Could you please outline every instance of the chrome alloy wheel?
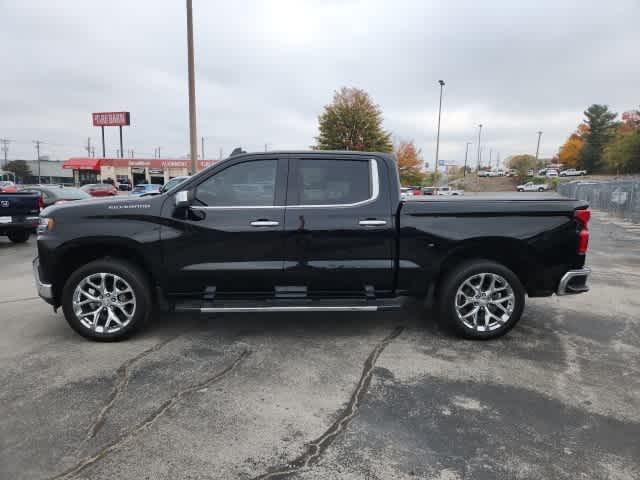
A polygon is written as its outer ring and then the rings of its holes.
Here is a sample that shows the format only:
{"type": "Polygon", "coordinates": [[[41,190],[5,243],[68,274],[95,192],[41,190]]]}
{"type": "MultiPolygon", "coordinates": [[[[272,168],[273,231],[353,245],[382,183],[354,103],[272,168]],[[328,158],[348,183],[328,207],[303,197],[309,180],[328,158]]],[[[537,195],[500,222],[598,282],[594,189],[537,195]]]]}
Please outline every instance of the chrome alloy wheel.
{"type": "Polygon", "coordinates": [[[133,317],[136,309],[136,298],[133,290],[129,283],[119,276],[111,273],[95,273],[87,276],[80,281],[74,291],[72,301],[74,312],[80,322],[85,328],[100,333],[114,333],[127,326],[133,317]]]}
{"type": "Polygon", "coordinates": [[[502,276],[492,273],[478,273],[464,280],[458,289],[455,298],[455,307],[458,317],[464,325],[471,329],[481,332],[491,331],[499,328],[509,321],[515,308],[515,299],[514,292],[511,286],[502,276]]]}

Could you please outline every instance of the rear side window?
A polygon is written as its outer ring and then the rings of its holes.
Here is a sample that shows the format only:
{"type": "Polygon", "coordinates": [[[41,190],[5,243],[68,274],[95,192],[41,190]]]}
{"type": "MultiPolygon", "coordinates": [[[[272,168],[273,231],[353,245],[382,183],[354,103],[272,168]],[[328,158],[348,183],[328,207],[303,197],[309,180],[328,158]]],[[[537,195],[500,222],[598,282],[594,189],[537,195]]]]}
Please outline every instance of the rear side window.
{"type": "Polygon", "coordinates": [[[277,165],[277,160],[258,160],[245,162],[233,165],[213,175],[199,185],[196,190],[195,197],[202,204],[208,206],[273,206],[275,198],[275,189],[277,165]]]}
{"type": "Polygon", "coordinates": [[[368,160],[339,160],[317,159],[299,159],[297,163],[298,205],[331,205],[350,204],[368,200],[371,196],[371,184],[370,165],[368,160]]]}

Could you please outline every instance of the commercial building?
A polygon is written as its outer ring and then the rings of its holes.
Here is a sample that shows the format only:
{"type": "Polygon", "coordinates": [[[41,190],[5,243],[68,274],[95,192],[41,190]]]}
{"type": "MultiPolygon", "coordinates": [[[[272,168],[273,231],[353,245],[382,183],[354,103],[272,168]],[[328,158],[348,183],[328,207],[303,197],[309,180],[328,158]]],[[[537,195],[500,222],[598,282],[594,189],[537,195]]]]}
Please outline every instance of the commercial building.
{"type": "MultiPolygon", "coordinates": [[[[145,183],[163,184],[173,177],[189,175],[191,161],[187,159],[143,159],[109,158],[75,157],[64,161],[62,168],[72,172],[73,183],[80,185],[100,182],[110,179],[120,183],[130,183],[134,185],[145,183]]],[[[219,160],[199,160],[196,167],[201,170],[214,164],[219,160]]]]}

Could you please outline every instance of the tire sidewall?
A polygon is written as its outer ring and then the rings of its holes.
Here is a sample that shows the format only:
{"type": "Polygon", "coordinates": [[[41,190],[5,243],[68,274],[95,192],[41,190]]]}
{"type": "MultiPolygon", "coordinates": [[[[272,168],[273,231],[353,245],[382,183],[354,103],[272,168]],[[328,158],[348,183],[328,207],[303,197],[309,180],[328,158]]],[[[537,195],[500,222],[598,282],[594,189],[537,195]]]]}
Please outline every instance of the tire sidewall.
{"type": "Polygon", "coordinates": [[[508,268],[498,263],[488,260],[475,260],[461,265],[453,270],[445,279],[441,293],[441,314],[448,325],[460,336],[471,339],[488,339],[497,338],[507,333],[519,320],[523,312],[525,301],[525,291],[517,276],[508,268]],[[458,289],[465,280],[478,273],[493,273],[501,276],[508,282],[514,292],[515,302],[514,309],[509,320],[499,328],[488,332],[480,332],[469,328],[459,319],[455,308],[455,297],[458,289]]]}
{"type": "Polygon", "coordinates": [[[26,242],[29,238],[30,236],[30,232],[26,231],[15,231],[13,232],[9,232],[7,235],[10,241],[14,243],[22,243],[26,242]]]}
{"type": "Polygon", "coordinates": [[[115,259],[101,259],[89,263],[79,268],[71,274],[65,283],[62,294],[62,306],[65,317],[70,326],[79,334],[89,339],[101,341],[117,341],[127,337],[146,324],[153,306],[147,279],[140,269],[131,263],[115,259]],[[73,294],[80,281],[89,275],[102,272],[115,274],[127,281],[133,290],[136,300],[136,307],[134,315],[129,324],[119,331],[111,333],[100,333],[87,329],[76,316],[73,307],[73,294]]]}

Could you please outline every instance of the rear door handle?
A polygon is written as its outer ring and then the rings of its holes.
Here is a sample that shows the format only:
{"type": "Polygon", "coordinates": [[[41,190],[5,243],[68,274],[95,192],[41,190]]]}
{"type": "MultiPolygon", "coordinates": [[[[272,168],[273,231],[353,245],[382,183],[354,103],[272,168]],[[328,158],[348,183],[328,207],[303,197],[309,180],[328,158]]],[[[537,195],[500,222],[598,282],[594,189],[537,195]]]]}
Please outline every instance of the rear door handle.
{"type": "Polygon", "coordinates": [[[263,220],[258,220],[250,222],[250,225],[256,227],[261,227],[278,226],[279,222],[277,221],[263,220]]]}
{"type": "Polygon", "coordinates": [[[359,220],[359,225],[367,227],[368,226],[381,226],[386,225],[387,222],[384,220],[359,220]]]}

